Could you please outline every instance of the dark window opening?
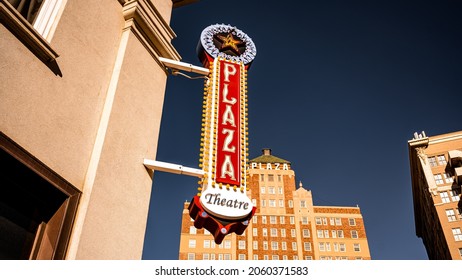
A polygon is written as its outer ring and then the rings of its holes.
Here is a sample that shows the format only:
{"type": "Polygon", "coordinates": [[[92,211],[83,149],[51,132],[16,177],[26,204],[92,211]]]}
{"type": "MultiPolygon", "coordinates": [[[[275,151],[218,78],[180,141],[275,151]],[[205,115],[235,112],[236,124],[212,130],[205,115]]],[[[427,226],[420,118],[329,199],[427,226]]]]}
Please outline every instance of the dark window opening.
{"type": "Polygon", "coordinates": [[[67,182],[45,166],[31,155],[22,149],[0,132],[0,167],[0,259],[7,260],[40,259],[64,259],[67,247],[80,193],[67,182]]]}

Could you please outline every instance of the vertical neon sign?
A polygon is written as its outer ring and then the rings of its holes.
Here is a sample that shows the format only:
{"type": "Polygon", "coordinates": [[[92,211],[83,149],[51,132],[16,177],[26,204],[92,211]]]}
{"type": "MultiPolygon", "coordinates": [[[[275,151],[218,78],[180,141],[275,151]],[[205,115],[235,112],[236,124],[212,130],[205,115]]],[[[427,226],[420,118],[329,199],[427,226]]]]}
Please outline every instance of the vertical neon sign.
{"type": "Polygon", "coordinates": [[[228,233],[242,234],[246,228],[256,209],[247,195],[247,119],[247,94],[246,90],[247,70],[256,54],[256,49],[251,39],[244,33],[237,28],[226,25],[212,25],[203,30],[198,48],[199,57],[205,66],[210,68],[210,74],[205,86],[201,151],[200,158],[201,166],[205,174],[200,183],[198,195],[194,197],[189,208],[190,214],[196,228],[205,228],[214,235],[215,242],[219,244],[228,233]]]}

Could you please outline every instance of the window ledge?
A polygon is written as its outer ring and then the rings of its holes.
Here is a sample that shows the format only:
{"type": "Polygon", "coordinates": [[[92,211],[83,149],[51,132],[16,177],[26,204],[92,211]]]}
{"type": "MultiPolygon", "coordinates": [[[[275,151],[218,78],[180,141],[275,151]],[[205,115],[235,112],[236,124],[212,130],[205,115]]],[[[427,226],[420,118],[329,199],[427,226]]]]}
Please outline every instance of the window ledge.
{"type": "Polygon", "coordinates": [[[6,0],[0,0],[0,22],[7,28],[35,55],[53,71],[56,75],[63,76],[57,64],[56,59],[59,55],[55,52],[49,44],[32,26],[27,20],[23,18],[11,4],[6,0]]]}

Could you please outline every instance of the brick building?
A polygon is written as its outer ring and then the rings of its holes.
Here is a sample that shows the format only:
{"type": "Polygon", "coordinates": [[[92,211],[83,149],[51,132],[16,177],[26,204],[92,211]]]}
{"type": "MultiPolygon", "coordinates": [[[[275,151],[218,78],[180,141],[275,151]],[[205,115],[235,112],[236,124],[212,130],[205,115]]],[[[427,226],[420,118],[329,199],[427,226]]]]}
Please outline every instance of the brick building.
{"type": "Polygon", "coordinates": [[[250,189],[248,193],[257,209],[256,213],[244,234],[240,236],[233,234],[226,237],[221,244],[215,244],[211,235],[203,229],[196,229],[189,215],[188,208],[189,203],[185,202],[182,220],[179,259],[211,260],[218,259],[243,260],[301,260],[370,259],[370,255],[364,223],[359,207],[314,206],[311,191],[304,188],[301,183],[296,187],[295,173],[291,168],[291,162],[272,155],[270,149],[264,149],[262,155],[250,161],[249,171],[250,179],[249,185],[250,189]]]}
{"type": "Polygon", "coordinates": [[[408,142],[413,195],[416,235],[421,238],[425,246],[429,259],[462,259],[462,204],[460,200],[462,179],[462,131],[427,137],[425,133],[419,134],[415,133],[414,138],[408,142]]]}

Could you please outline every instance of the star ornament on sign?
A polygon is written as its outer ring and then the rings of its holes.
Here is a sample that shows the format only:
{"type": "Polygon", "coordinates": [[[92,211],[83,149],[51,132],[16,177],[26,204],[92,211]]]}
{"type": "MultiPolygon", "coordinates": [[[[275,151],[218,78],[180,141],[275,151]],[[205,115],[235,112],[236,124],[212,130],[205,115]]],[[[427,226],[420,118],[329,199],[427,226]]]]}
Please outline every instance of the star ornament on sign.
{"type": "Polygon", "coordinates": [[[244,47],[245,47],[245,43],[240,39],[239,38],[234,36],[232,32],[225,34],[218,34],[214,36],[221,45],[216,47],[222,52],[231,51],[234,55],[239,56],[244,52],[239,48],[244,47]]]}
{"type": "Polygon", "coordinates": [[[241,63],[241,61],[248,70],[257,53],[255,45],[251,38],[241,30],[233,26],[224,24],[216,24],[207,27],[202,31],[197,48],[197,52],[201,61],[205,67],[209,67],[209,66],[215,58],[220,57],[234,62],[241,63]]]}

